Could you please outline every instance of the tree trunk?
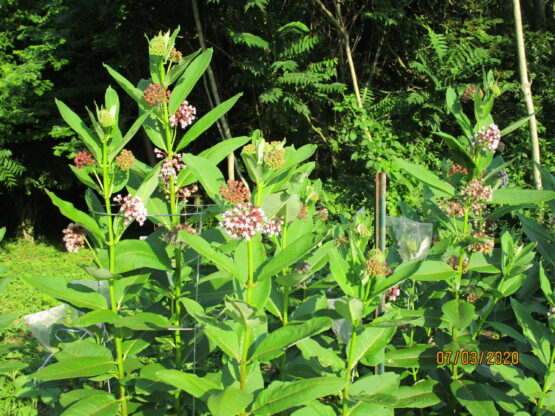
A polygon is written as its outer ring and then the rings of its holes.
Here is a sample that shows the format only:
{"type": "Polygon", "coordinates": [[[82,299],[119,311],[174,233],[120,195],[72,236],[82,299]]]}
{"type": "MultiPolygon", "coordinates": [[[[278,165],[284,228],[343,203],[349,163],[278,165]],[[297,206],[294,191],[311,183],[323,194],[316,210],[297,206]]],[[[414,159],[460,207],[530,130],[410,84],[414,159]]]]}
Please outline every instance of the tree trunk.
{"type": "MultiPolygon", "coordinates": [[[[206,43],[204,38],[202,25],[198,9],[198,4],[197,0],[192,0],[193,12],[200,45],[203,51],[206,50],[206,43]]],[[[212,93],[215,102],[215,106],[221,105],[221,100],[212,66],[208,65],[207,72],[212,93]]],[[[234,171],[235,159],[234,154],[232,151],[227,158],[227,162],[228,180],[235,180],[235,169],[234,171]]],[[[224,114],[220,119],[225,139],[231,139],[232,137],[228,122],[226,117],[224,114]]]]}
{"type": "MultiPolygon", "coordinates": [[[[529,127],[533,161],[540,165],[540,153],[537,128],[537,124],[529,79],[528,78],[527,64],[525,52],[524,38],[522,26],[521,9],[519,0],[513,0],[513,4],[515,21],[515,28],[517,44],[519,67],[521,86],[526,104],[528,114],[533,114],[529,121],[529,127]]],[[[534,180],[536,189],[542,189],[541,176],[538,167],[534,164],[533,168],[534,180]]]]}

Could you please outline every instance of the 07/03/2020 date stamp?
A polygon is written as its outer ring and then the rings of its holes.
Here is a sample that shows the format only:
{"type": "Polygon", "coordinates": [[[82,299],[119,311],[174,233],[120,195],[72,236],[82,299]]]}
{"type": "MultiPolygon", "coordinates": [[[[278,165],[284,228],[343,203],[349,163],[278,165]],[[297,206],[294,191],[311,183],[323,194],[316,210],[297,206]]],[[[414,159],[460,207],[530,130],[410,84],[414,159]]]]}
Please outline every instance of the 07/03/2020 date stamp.
{"type": "Polygon", "coordinates": [[[438,351],[436,354],[436,365],[455,365],[459,364],[466,365],[517,365],[519,362],[519,352],[515,351],[468,351],[461,350],[457,351],[438,351]]]}

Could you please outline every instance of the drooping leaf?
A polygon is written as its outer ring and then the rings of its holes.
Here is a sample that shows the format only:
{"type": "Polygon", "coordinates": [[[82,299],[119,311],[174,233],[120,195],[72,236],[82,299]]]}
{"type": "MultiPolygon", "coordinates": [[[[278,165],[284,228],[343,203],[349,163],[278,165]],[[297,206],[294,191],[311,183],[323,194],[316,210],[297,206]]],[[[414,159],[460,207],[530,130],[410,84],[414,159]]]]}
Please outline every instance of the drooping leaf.
{"type": "Polygon", "coordinates": [[[417,383],[412,386],[400,386],[395,395],[399,401],[395,405],[396,408],[424,408],[434,406],[442,401],[440,397],[433,391],[435,386],[438,384],[435,380],[427,379],[417,383]]]}
{"type": "Polygon", "coordinates": [[[288,348],[294,344],[330,328],[332,324],[332,319],[325,317],[315,317],[301,324],[290,324],[274,331],[264,338],[258,345],[250,358],[251,361],[258,360],[265,361],[276,357],[280,355],[288,348]]]}
{"type": "Polygon", "coordinates": [[[197,398],[200,398],[210,391],[217,390],[221,390],[221,387],[206,378],[200,377],[194,374],[182,372],[177,370],[159,370],[156,374],[159,379],[164,382],[172,385],[180,389],[197,398]]]}
{"type": "Polygon", "coordinates": [[[258,394],[250,410],[250,415],[271,416],[290,408],[301,405],[315,399],[329,395],[334,395],[344,388],[346,381],[336,377],[316,377],[305,380],[286,382],[274,381],[265,389],[258,394]]]}
{"type": "Polygon", "coordinates": [[[449,196],[453,196],[455,191],[454,187],[448,183],[439,179],[439,177],[424,167],[395,157],[395,163],[402,169],[422,182],[439,191],[449,196]]]}
{"type": "Polygon", "coordinates": [[[481,384],[468,380],[458,379],[451,382],[451,390],[459,402],[474,416],[483,416],[481,415],[495,416],[499,414],[495,407],[494,403],[489,396],[481,384]]]}
{"type": "Polygon", "coordinates": [[[212,415],[217,416],[234,416],[241,413],[252,401],[253,397],[252,393],[244,392],[231,386],[227,386],[222,392],[209,396],[207,403],[208,407],[212,415]]]}
{"type": "Polygon", "coordinates": [[[166,253],[162,244],[156,244],[155,242],[143,240],[126,239],[118,242],[115,247],[116,265],[116,273],[123,273],[141,268],[150,268],[160,270],[167,270],[171,269],[171,262],[166,253]]]}
{"type": "Polygon", "coordinates": [[[60,416],[116,416],[118,413],[120,404],[120,400],[115,398],[114,396],[105,392],[101,392],[105,394],[95,394],[82,399],[76,402],[63,412],[60,416]]]}
{"type": "Polygon", "coordinates": [[[68,283],[64,278],[54,277],[41,277],[24,275],[20,278],[30,285],[36,288],[45,294],[54,298],[68,303],[78,308],[95,309],[107,309],[107,305],[106,298],[99,293],[82,285],[68,283]]]}
{"type": "Polygon", "coordinates": [[[76,357],[70,360],[64,361],[49,365],[41,369],[35,373],[35,377],[40,380],[47,381],[83,377],[90,377],[102,375],[109,373],[115,370],[114,362],[102,357],[76,357]]]}

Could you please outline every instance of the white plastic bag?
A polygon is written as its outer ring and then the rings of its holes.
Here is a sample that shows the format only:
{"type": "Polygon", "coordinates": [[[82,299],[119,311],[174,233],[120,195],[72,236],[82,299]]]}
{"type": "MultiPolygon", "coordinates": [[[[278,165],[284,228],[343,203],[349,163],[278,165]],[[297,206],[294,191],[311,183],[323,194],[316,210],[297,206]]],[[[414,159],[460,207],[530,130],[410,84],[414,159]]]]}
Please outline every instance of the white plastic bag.
{"type": "Polygon", "coordinates": [[[386,221],[387,227],[392,233],[397,242],[398,250],[399,254],[404,262],[415,260],[421,260],[425,259],[431,246],[433,229],[433,225],[429,223],[422,223],[414,221],[404,217],[391,217],[387,216],[386,221]]]}

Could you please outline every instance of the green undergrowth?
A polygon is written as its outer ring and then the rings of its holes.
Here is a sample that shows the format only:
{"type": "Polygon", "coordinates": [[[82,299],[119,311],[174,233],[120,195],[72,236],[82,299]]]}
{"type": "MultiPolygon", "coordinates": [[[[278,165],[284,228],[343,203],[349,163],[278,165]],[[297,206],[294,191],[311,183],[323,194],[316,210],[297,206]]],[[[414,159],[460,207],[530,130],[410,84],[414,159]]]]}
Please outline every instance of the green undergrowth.
{"type": "Polygon", "coordinates": [[[13,278],[7,289],[2,295],[2,301],[0,305],[0,313],[9,313],[19,316],[15,327],[22,325],[22,317],[27,314],[38,312],[56,306],[59,302],[33,288],[21,281],[18,277],[25,274],[39,276],[53,276],[62,277],[68,280],[91,280],[87,273],[77,265],[82,264],[89,264],[91,260],[90,254],[85,250],[75,253],[69,253],[62,247],[57,247],[45,242],[32,243],[22,240],[4,243],[0,255],[0,264],[11,267],[6,274],[13,278]]]}

